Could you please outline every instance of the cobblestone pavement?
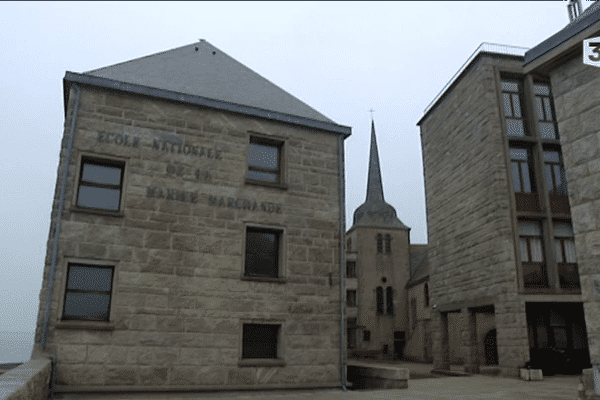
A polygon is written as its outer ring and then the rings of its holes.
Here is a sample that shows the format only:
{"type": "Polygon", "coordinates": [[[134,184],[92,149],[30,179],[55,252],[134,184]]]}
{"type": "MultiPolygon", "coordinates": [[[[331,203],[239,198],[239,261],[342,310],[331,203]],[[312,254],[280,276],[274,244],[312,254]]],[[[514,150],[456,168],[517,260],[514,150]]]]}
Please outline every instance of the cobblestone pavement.
{"type": "Polygon", "coordinates": [[[408,400],[433,400],[444,399],[461,400],[465,399],[548,400],[577,400],[578,376],[560,376],[548,377],[541,381],[527,382],[512,378],[503,378],[478,375],[468,377],[441,377],[410,380],[408,389],[347,391],[335,390],[308,390],[292,391],[288,390],[245,392],[199,393],[159,393],[137,394],[88,394],[84,395],[70,394],[58,395],[54,399],[69,400],[103,400],[107,399],[122,400],[238,400],[246,399],[251,400],[267,399],[272,400],[340,400],[344,399],[353,400],[397,399],[408,400]]]}

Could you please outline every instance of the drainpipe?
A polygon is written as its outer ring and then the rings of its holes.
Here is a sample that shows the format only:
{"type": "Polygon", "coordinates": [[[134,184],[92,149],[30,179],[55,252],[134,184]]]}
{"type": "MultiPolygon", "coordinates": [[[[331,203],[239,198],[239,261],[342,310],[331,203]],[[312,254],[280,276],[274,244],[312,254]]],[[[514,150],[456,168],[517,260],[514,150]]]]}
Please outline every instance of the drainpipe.
{"type": "MultiPolygon", "coordinates": [[[[68,176],[68,172],[77,117],[81,90],[75,83],[73,87],[75,93],[74,104],[71,116],[67,146],[65,157],[63,161],[63,167],[59,199],[57,214],[54,217],[55,221],[55,225],[52,243],[51,263],[48,280],[48,285],[45,304],[44,317],[42,328],[40,346],[41,351],[45,351],[46,339],[50,316],[50,308],[52,297],[58,252],[58,248],[62,217],[64,206],[68,176]]],[[[55,364],[53,360],[53,369],[55,364]]]]}
{"type": "Polygon", "coordinates": [[[339,183],[340,203],[340,229],[339,233],[340,237],[340,252],[339,256],[340,264],[340,303],[341,307],[340,324],[340,357],[342,390],[346,392],[346,375],[345,344],[345,304],[344,300],[345,296],[345,277],[344,258],[345,254],[344,250],[345,234],[345,184],[344,161],[344,138],[341,134],[338,138],[338,144],[337,148],[338,156],[339,183]]]}

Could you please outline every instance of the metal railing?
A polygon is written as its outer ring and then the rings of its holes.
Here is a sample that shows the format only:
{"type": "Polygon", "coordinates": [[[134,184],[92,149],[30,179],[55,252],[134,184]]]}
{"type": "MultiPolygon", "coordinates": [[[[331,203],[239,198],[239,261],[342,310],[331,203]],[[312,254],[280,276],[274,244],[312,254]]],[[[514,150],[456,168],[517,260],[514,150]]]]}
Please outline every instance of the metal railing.
{"type": "Polygon", "coordinates": [[[454,83],[456,79],[466,68],[477,55],[482,52],[493,53],[503,55],[511,55],[524,57],[525,53],[531,48],[483,42],[478,47],[465,62],[461,67],[447,83],[428,106],[424,111],[424,116],[428,113],[432,107],[442,96],[450,86],[454,83]]]}

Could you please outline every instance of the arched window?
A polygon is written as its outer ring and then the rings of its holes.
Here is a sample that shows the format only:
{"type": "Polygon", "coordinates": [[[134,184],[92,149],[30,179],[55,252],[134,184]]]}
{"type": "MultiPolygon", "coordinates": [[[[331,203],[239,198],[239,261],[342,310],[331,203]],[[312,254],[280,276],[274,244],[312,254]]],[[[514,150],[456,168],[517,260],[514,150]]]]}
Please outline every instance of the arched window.
{"type": "Polygon", "coordinates": [[[379,315],[383,315],[384,313],[384,298],[383,287],[380,286],[376,288],[376,300],[377,314],[379,315]]]}
{"type": "Polygon", "coordinates": [[[382,234],[377,234],[377,253],[383,253],[383,239],[382,234]]]}
{"type": "Polygon", "coordinates": [[[391,235],[387,234],[385,236],[385,254],[390,254],[391,252],[391,235]]]}
{"type": "Polygon", "coordinates": [[[425,283],[424,288],[425,306],[428,307],[429,305],[429,294],[428,285],[429,284],[425,283]]]}
{"type": "Polygon", "coordinates": [[[386,289],[386,304],[387,314],[390,315],[394,315],[393,291],[393,288],[390,286],[389,285],[386,289]]]}

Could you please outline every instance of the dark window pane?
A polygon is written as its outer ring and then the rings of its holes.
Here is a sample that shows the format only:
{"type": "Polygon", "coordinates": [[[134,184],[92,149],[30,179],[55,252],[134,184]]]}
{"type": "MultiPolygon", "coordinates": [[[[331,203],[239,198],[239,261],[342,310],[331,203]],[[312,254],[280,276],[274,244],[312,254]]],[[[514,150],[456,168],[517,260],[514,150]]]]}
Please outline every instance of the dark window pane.
{"type": "Polygon", "coordinates": [[[573,349],[577,350],[586,348],[585,340],[586,342],[585,336],[586,336],[584,327],[579,325],[575,323],[573,323],[571,327],[572,329],[572,341],[573,349]]]}
{"type": "Polygon", "coordinates": [[[85,163],[83,167],[82,178],[80,178],[84,181],[98,183],[103,184],[120,185],[121,177],[121,168],[87,163],[85,163]]]}
{"type": "Polygon", "coordinates": [[[551,108],[550,98],[544,98],[543,100],[546,119],[548,121],[554,121],[552,113],[551,108]]]}
{"type": "Polygon", "coordinates": [[[249,165],[252,166],[271,169],[278,169],[278,157],[279,151],[278,147],[254,143],[250,143],[249,152],[249,165]]]}
{"type": "Polygon", "coordinates": [[[523,191],[526,193],[531,193],[531,186],[529,168],[527,163],[521,163],[522,172],[523,184],[523,191]]]}
{"type": "Polygon", "coordinates": [[[517,162],[511,162],[513,179],[513,188],[514,192],[521,192],[521,185],[519,171],[519,163],[517,162]]]}
{"type": "Polygon", "coordinates": [[[247,235],[247,251],[254,253],[266,253],[275,254],[277,251],[277,236],[275,233],[263,232],[259,231],[257,232],[249,231],[247,235]]]}
{"type": "Polygon", "coordinates": [[[502,97],[503,99],[504,115],[508,117],[512,117],[513,115],[511,105],[510,94],[508,93],[503,93],[502,97]]]}
{"type": "Polygon", "coordinates": [[[279,325],[269,325],[245,324],[243,327],[243,341],[242,358],[248,359],[261,358],[277,358],[277,338],[279,329],[279,325]]]}
{"type": "Polygon", "coordinates": [[[541,236],[541,229],[539,223],[535,222],[530,222],[522,221],[520,222],[519,223],[519,232],[521,236],[541,236]]]}
{"type": "Polygon", "coordinates": [[[252,179],[257,180],[269,182],[278,182],[278,174],[274,173],[264,172],[252,170],[251,170],[247,172],[247,175],[248,179],[252,179]]]}
{"type": "Polygon", "coordinates": [[[558,264],[558,268],[560,287],[563,288],[580,288],[580,280],[577,265],[571,264],[558,264]]]}
{"type": "Polygon", "coordinates": [[[521,259],[522,262],[526,262],[530,261],[529,259],[527,247],[527,239],[523,238],[520,238],[521,259]]]}
{"type": "Polygon", "coordinates": [[[364,331],[363,332],[363,341],[368,342],[370,341],[371,336],[370,331],[366,330],[364,331]]]}
{"type": "Polygon", "coordinates": [[[544,113],[542,104],[542,100],[541,98],[536,96],[535,99],[535,107],[538,119],[539,120],[544,120],[544,113]]]}
{"type": "Polygon", "coordinates": [[[507,134],[510,136],[525,136],[524,126],[523,125],[523,121],[521,120],[507,119],[506,122],[507,134]]]}
{"type": "Polygon", "coordinates": [[[545,172],[547,189],[549,192],[553,192],[555,188],[554,183],[552,177],[551,165],[547,164],[543,167],[545,172]]]}
{"type": "Polygon", "coordinates": [[[538,287],[547,288],[548,286],[545,268],[542,264],[533,264],[523,263],[523,269],[524,287],[538,287]]]}
{"type": "Polygon", "coordinates": [[[550,90],[548,85],[544,84],[534,84],[533,87],[534,94],[539,95],[550,95],[550,90]]]}
{"type": "Polygon", "coordinates": [[[79,189],[77,205],[83,207],[110,210],[119,210],[120,190],[80,185],[79,189]]]}
{"type": "Polygon", "coordinates": [[[64,312],[64,319],[96,319],[109,320],[109,309],[110,295],[106,294],[73,293],[71,292],[66,294],[64,312]]]}
{"type": "Polygon", "coordinates": [[[512,160],[522,160],[527,161],[528,157],[528,152],[526,149],[516,148],[510,148],[510,156],[512,160]]]}
{"type": "Polygon", "coordinates": [[[563,262],[562,249],[562,245],[560,240],[555,240],[555,254],[557,263],[561,263],[563,262]]]}
{"type": "Polygon", "coordinates": [[[513,107],[514,117],[519,118],[521,118],[521,112],[519,96],[518,94],[513,94],[512,97],[513,107]]]}
{"type": "Polygon", "coordinates": [[[502,89],[503,91],[518,92],[519,88],[519,86],[517,82],[506,81],[502,81],[502,89]]]}
{"type": "Polygon", "coordinates": [[[555,343],[555,347],[559,349],[566,349],[567,347],[567,331],[566,327],[554,327],[553,330],[555,343]]]}
{"type": "Polygon", "coordinates": [[[554,123],[550,122],[539,122],[539,133],[542,139],[556,139],[556,135],[555,130],[554,123]]]}
{"type": "Polygon", "coordinates": [[[560,162],[560,158],[559,153],[558,151],[545,150],[543,151],[544,161],[551,162],[559,163],[560,162]]]}
{"type": "Polygon", "coordinates": [[[384,313],[384,304],[383,293],[383,289],[381,286],[376,288],[376,300],[377,314],[381,314],[380,315],[384,313]]]}
{"type": "Polygon", "coordinates": [[[278,277],[279,241],[279,236],[276,232],[254,231],[248,230],[246,238],[245,275],[252,276],[278,277]]]}
{"type": "Polygon", "coordinates": [[[531,261],[534,262],[538,262],[540,263],[544,261],[542,247],[542,243],[541,238],[537,237],[533,237],[528,240],[530,240],[531,252],[531,261]]]}
{"type": "Polygon", "coordinates": [[[388,315],[393,315],[394,313],[393,291],[392,287],[387,287],[386,290],[386,310],[388,315]]]}
{"type": "Polygon", "coordinates": [[[111,291],[112,279],[112,268],[100,268],[88,267],[70,266],[68,280],[67,289],[93,291],[111,291]]]}

